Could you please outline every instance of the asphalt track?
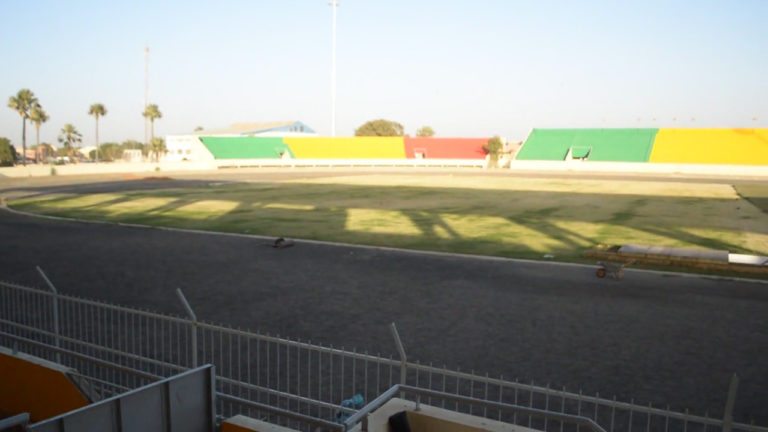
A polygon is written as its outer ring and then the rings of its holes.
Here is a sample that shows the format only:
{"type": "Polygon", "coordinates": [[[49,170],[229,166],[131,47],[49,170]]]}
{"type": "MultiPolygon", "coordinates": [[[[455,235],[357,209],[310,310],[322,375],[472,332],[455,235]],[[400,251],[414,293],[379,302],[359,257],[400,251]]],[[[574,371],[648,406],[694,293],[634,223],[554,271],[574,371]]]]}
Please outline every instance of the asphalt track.
{"type": "MultiPolygon", "coordinates": [[[[264,239],[47,219],[0,211],[0,279],[43,287],[34,266],[42,266],[61,292],[164,312],[184,313],[173,292],[180,286],[201,319],[386,355],[396,353],[387,325],[395,321],[410,359],[545,385],[630,400],[721,416],[730,376],[736,372],[741,379],[735,412],[738,420],[768,425],[768,285],[763,283],[629,270],[623,281],[594,278],[594,267],[465,257],[303,242],[289,249],[271,249],[264,239]]],[[[56,191],[97,191],[201,184],[222,176],[186,174],[179,180],[130,181],[122,177],[0,181],[0,195],[15,196],[56,191]]],[[[242,177],[289,175],[264,173],[252,175],[237,173],[223,179],[236,180],[242,177]]]]}

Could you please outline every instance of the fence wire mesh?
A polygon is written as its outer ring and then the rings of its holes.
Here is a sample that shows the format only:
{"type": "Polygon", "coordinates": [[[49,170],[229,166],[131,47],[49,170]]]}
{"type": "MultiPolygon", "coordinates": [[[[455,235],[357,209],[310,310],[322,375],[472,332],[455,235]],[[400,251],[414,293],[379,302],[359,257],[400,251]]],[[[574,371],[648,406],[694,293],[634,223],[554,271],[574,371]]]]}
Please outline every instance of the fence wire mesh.
{"type": "MultiPolygon", "coordinates": [[[[0,281],[0,344],[70,367],[84,380],[97,397],[104,397],[146,384],[153,377],[164,378],[206,363],[214,364],[216,373],[217,414],[225,418],[241,414],[303,430],[313,430],[316,425],[259,409],[262,404],[324,421],[339,421],[359,407],[341,408],[342,402],[358,394],[366,401],[372,401],[397,383],[483,400],[587,417],[609,431],[711,431],[728,429],[727,413],[714,418],[673,411],[656,406],[647,406],[517,382],[384,356],[345,350],[222,326],[194,319],[134,309],[55,293],[0,281]],[[49,349],[46,345],[61,348],[65,354],[49,349]]],[[[481,406],[430,398],[421,403],[546,431],[579,430],[578,426],[538,419],[481,406]]],[[[732,430],[768,432],[768,428],[734,422],[732,430]]]]}

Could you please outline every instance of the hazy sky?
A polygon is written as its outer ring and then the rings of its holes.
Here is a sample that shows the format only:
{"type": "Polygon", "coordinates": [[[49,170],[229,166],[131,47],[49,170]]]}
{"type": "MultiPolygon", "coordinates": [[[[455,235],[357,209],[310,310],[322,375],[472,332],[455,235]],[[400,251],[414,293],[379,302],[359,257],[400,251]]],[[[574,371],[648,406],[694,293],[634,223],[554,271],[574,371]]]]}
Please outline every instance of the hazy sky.
{"type": "MultiPolygon", "coordinates": [[[[523,140],[532,127],[765,127],[768,122],[768,0],[625,1],[401,0],[340,0],[337,31],[337,135],[347,135],[368,119],[385,118],[401,122],[410,135],[420,126],[431,125],[439,136],[487,136],[498,134],[512,140],[523,140]]],[[[164,117],[156,122],[156,135],[191,132],[197,125],[212,129],[238,122],[301,120],[325,136],[331,133],[331,9],[326,0],[171,1],[0,1],[0,56],[0,96],[6,99],[0,112],[0,135],[21,144],[21,119],[5,104],[20,88],[32,89],[51,118],[41,128],[41,140],[56,144],[56,136],[65,123],[73,123],[84,135],[83,146],[93,143],[94,119],[86,114],[91,103],[102,102],[110,112],[100,122],[101,142],[143,139],[144,45],[150,45],[150,102],[158,104],[164,117]]],[[[34,143],[34,128],[28,128],[28,144],[34,143]]]]}

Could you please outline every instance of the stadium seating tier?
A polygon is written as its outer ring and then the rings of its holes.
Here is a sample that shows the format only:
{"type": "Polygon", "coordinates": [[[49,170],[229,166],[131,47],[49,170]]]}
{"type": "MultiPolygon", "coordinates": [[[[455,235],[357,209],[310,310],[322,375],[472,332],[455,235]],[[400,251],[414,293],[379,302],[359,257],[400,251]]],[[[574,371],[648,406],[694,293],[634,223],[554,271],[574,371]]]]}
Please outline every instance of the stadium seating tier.
{"type": "Polygon", "coordinates": [[[569,158],[585,158],[592,161],[641,162],[648,162],[657,129],[534,129],[525,142],[517,156],[518,160],[565,160],[569,158]]]}
{"type": "Polygon", "coordinates": [[[660,163],[717,164],[740,165],[768,165],[768,129],[661,129],[657,135],[649,162],[660,163]]]}
{"type": "Polygon", "coordinates": [[[286,152],[292,156],[291,149],[283,142],[283,138],[279,137],[260,137],[238,136],[232,137],[219,136],[215,137],[199,137],[205,146],[211,153],[215,159],[275,159],[280,158],[286,152]]]}

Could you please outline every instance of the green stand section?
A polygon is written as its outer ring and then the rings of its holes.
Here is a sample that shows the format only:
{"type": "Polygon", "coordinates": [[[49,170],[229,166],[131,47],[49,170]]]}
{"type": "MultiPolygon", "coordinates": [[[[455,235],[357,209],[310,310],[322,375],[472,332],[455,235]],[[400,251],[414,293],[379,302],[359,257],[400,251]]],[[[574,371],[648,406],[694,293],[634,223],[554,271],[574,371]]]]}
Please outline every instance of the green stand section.
{"type": "Polygon", "coordinates": [[[244,136],[240,137],[200,137],[203,144],[211,153],[215,159],[280,159],[284,153],[288,153],[292,159],[294,156],[289,147],[283,143],[282,137],[255,137],[244,136]]]}
{"type": "Polygon", "coordinates": [[[658,129],[534,129],[529,136],[517,156],[517,160],[565,160],[570,150],[572,158],[585,158],[589,161],[648,162],[653,145],[658,129]]]}

